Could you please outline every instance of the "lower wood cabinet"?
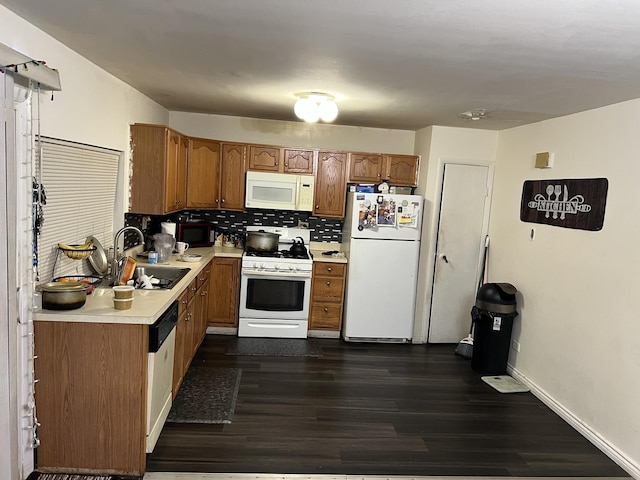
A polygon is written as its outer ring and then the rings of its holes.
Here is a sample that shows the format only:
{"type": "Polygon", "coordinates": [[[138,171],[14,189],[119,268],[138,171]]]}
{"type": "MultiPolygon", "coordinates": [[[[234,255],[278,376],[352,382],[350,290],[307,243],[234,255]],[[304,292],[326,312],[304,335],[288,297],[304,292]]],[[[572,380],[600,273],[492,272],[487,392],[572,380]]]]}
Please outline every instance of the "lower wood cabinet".
{"type": "Polygon", "coordinates": [[[144,473],[146,462],[146,428],[148,325],[142,325],[48,321],[35,321],[34,327],[35,355],[35,376],[39,380],[35,388],[38,419],[41,424],[37,431],[41,442],[37,452],[38,469],[43,472],[117,473],[123,475],[139,476],[144,473]]]}
{"type": "Polygon", "coordinates": [[[339,332],[341,328],[346,270],[346,264],[323,262],[314,262],[313,269],[310,311],[309,322],[309,330],[326,330],[339,332]]]}
{"type": "Polygon", "coordinates": [[[209,280],[212,262],[211,262],[201,270],[198,275],[181,294],[178,300],[179,304],[178,314],[179,318],[176,328],[176,341],[174,361],[172,397],[175,398],[193,357],[205,337],[207,325],[209,304],[209,280]]]}
{"type": "Polygon", "coordinates": [[[240,283],[240,268],[241,258],[236,258],[217,257],[212,260],[210,279],[209,284],[208,325],[212,327],[238,327],[238,322],[239,301],[240,283]]]}

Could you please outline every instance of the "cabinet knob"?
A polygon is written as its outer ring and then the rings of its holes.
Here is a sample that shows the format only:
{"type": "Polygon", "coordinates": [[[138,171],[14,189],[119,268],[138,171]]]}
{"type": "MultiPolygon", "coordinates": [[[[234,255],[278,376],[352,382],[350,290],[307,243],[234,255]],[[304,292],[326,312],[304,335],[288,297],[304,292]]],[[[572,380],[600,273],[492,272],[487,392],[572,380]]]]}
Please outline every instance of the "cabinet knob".
{"type": "Polygon", "coordinates": [[[328,308],[327,307],[323,307],[325,308],[323,309],[325,313],[328,313],[328,308]]]}
{"type": "Polygon", "coordinates": [[[219,203],[219,199],[217,199],[216,198],[215,203],[219,203]]]}
{"type": "Polygon", "coordinates": [[[331,272],[332,270],[331,266],[330,268],[329,266],[327,269],[328,272],[331,272]]]}
{"type": "Polygon", "coordinates": [[[278,166],[279,164],[280,163],[276,161],[275,164],[275,166],[278,166]]]}
{"type": "Polygon", "coordinates": [[[329,281],[327,281],[326,284],[328,286],[332,283],[329,281]]]}
{"type": "Polygon", "coordinates": [[[223,197],[222,199],[222,203],[225,203],[225,199],[223,197]]]}
{"type": "Polygon", "coordinates": [[[201,293],[201,296],[205,296],[209,293],[206,291],[205,291],[201,293]]]}
{"type": "Polygon", "coordinates": [[[381,174],[379,173],[378,172],[377,177],[381,177],[381,174]]]}
{"type": "Polygon", "coordinates": [[[315,208],[318,209],[319,209],[319,205],[316,205],[315,208]]]}

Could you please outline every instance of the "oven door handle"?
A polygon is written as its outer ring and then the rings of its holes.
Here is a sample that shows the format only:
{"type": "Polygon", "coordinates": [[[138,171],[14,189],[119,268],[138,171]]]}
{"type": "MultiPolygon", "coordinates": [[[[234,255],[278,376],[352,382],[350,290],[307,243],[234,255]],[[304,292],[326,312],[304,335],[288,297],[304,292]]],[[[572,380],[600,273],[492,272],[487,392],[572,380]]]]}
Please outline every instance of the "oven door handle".
{"type": "Polygon", "coordinates": [[[292,277],[299,278],[311,278],[312,275],[311,272],[307,272],[273,271],[242,270],[242,275],[249,277],[256,276],[267,276],[277,278],[288,278],[292,277]]]}

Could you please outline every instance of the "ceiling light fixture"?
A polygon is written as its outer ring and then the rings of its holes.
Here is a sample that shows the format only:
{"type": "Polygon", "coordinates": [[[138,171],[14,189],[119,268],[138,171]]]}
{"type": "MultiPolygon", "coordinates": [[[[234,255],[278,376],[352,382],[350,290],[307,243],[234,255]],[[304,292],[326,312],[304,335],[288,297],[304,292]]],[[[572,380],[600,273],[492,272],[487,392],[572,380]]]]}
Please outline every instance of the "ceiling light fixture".
{"type": "Polygon", "coordinates": [[[475,121],[485,119],[487,118],[485,109],[475,109],[465,112],[460,113],[459,112],[458,117],[463,119],[475,121]]]}
{"type": "Polygon", "coordinates": [[[309,123],[314,123],[320,120],[327,123],[332,122],[337,118],[338,113],[338,109],[333,96],[327,94],[314,92],[295,94],[298,98],[294,107],[294,112],[297,117],[309,123]]]}

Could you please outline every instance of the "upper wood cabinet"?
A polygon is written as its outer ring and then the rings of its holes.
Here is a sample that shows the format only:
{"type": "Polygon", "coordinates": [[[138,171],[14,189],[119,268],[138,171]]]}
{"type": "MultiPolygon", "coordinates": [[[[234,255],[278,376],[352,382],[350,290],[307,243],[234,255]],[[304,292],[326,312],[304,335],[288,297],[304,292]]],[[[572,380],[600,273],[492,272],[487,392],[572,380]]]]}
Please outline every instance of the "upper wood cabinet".
{"type": "Polygon", "coordinates": [[[314,156],[314,150],[287,148],[272,146],[249,145],[248,162],[248,170],[285,173],[313,174],[314,156]]]}
{"type": "Polygon", "coordinates": [[[191,138],[190,143],[188,163],[187,190],[187,208],[218,208],[220,201],[220,187],[221,169],[220,142],[212,140],[197,138],[191,138]]]}
{"type": "Polygon", "coordinates": [[[384,179],[389,181],[392,185],[409,186],[417,186],[417,179],[419,163],[419,157],[414,155],[383,155],[384,171],[384,179]]]}
{"type": "Polygon", "coordinates": [[[283,171],[286,173],[313,174],[314,170],[314,160],[315,152],[314,150],[285,148],[283,151],[283,171]]]}
{"type": "Polygon", "coordinates": [[[350,153],[349,166],[349,173],[348,178],[349,182],[358,183],[378,183],[382,181],[383,165],[383,160],[382,155],[378,154],[358,153],[350,153]]]}
{"type": "Polygon", "coordinates": [[[317,158],[315,192],[314,215],[329,217],[343,217],[345,208],[347,183],[346,178],[348,154],[343,152],[326,152],[320,151],[317,158]]]}
{"type": "Polygon", "coordinates": [[[281,147],[253,145],[249,145],[248,164],[248,170],[252,170],[274,172],[279,172],[282,168],[282,151],[281,147]]]}
{"type": "Polygon", "coordinates": [[[129,211],[133,213],[152,214],[164,214],[174,212],[186,208],[186,186],[189,139],[177,132],[164,126],[156,125],[136,124],[131,126],[132,173],[131,178],[130,203],[129,211]]]}
{"type": "Polygon", "coordinates": [[[352,183],[379,183],[383,181],[389,181],[392,185],[409,186],[416,186],[419,161],[419,157],[414,155],[373,154],[367,153],[350,153],[348,181],[352,183]]]}
{"type": "Polygon", "coordinates": [[[222,162],[220,184],[220,199],[219,208],[229,210],[243,210],[245,199],[245,180],[246,164],[247,146],[244,144],[226,143],[222,143],[221,148],[221,154],[222,162]]]}

